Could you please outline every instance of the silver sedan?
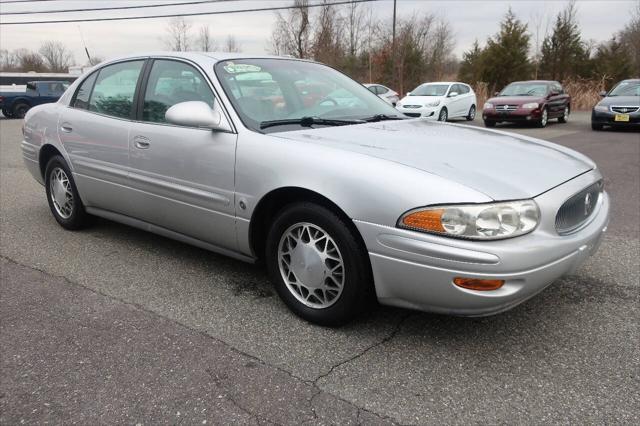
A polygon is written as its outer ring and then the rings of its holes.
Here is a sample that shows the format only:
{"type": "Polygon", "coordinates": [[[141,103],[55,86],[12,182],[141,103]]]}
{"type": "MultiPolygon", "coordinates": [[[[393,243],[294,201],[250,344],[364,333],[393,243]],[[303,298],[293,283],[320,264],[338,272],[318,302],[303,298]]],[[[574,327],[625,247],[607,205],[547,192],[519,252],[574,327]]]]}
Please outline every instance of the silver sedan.
{"type": "Polygon", "coordinates": [[[76,230],[88,224],[91,215],[107,218],[249,262],[263,259],[278,293],[291,310],[307,320],[324,325],[338,325],[350,320],[376,298],[380,303],[456,315],[477,316],[494,314],[516,306],[580,265],[596,250],[609,221],[609,201],[600,172],[591,160],[574,151],[541,140],[485,129],[406,118],[363,86],[331,68],[314,62],[272,57],[255,58],[234,54],[191,54],[174,52],[121,58],[98,65],[76,81],[57,103],[32,108],[25,119],[22,149],[26,167],[45,188],[50,210],[61,227],[76,230]]]}

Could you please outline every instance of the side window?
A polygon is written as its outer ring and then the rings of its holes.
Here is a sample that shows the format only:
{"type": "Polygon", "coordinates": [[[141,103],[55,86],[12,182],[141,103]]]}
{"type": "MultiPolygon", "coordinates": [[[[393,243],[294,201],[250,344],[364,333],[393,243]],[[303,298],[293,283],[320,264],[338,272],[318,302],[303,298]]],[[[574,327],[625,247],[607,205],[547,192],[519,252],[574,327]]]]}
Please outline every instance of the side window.
{"type": "Polygon", "coordinates": [[[449,91],[449,95],[450,94],[454,92],[461,94],[460,87],[458,84],[453,84],[455,85],[452,85],[449,91]]]}
{"type": "Polygon", "coordinates": [[[95,85],[90,97],[89,106],[89,110],[101,113],[107,115],[120,118],[130,118],[133,105],[133,99],[136,86],[144,61],[140,60],[120,63],[104,67],[99,71],[95,85]]]}
{"type": "Polygon", "coordinates": [[[178,103],[190,101],[203,101],[213,108],[215,98],[207,82],[200,72],[192,66],[183,62],[168,60],[155,60],[150,73],[144,96],[143,121],[162,123],[166,122],[165,113],[170,107],[178,103]]]}
{"type": "Polygon", "coordinates": [[[387,93],[388,89],[383,86],[377,86],[377,94],[379,95],[387,93]]]}
{"type": "Polygon", "coordinates": [[[83,81],[80,85],[76,92],[75,99],[72,106],[76,108],[85,109],[89,109],[89,101],[92,89],[98,73],[95,72],[83,81]]]}
{"type": "Polygon", "coordinates": [[[460,90],[460,92],[458,93],[465,94],[466,94],[470,92],[470,91],[469,87],[463,84],[459,84],[458,86],[460,90]]]}
{"type": "Polygon", "coordinates": [[[375,86],[371,86],[367,87],[368,90],[374,94],[378,94],[377,86],[373,85],[375,86]]]}

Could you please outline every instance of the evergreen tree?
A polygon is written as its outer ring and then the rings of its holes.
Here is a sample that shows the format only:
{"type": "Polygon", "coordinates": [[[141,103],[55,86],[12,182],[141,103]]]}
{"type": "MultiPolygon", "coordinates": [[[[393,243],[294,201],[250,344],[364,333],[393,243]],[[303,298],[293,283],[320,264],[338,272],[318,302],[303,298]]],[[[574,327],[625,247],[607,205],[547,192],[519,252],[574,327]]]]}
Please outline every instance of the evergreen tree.
{"type": "Polygon", "coordinates": [[[531,73],[531,64],[528,57],[530,36],[527,32],[527,25],[518,20],[510,8],[502,22],[499,33],[488,39],[487,46],[483,54],[483,64],[482,81],[494,83],[494,89],[501,88],[515,80],[523,80],[529,78],[531,73]]]}
{"type": "Polygon", "coordinates": [[[572,1],[565,9],[558,14],[553,30],[552,34],[544,39],[541,51],[542,55],[540,69],[540,75],[551,80],[563,80],[571,76],[585,76],[589,70],[589,59],[588,50],[582,40],[576,17],[576,10],[575,5],[572,1]]]}
{"type": "Polygon", "coordinates": [[[599,45],[594,58],[593,57],[594,77],[605,79],[607,87],[611,87],[612,84],[616,82],[638,74],[638,70],[633,70],[632,60],[628,53],[625,45],[614,37],[612,39],[599,45]]]}
{"type": "Polygon", "coordinates": [[[473,83],[478,82],[482,80],[483,66],[483,50],[476,39],[471,49],[463,53],[463,58],[460,64],[460,68],[458,74],[458,80],[473,83]]]}

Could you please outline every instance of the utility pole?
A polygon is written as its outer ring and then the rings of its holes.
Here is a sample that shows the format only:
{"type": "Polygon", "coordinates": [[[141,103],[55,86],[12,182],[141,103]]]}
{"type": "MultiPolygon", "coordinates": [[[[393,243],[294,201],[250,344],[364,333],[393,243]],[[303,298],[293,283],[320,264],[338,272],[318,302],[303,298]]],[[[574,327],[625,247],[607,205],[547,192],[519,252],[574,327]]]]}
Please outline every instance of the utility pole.
{"type": "Polygon", "coordinates": [[[392,67],[393,73],[392,80],[394,83],[395,89],[397,89],[397,85],[396,52],[396,6],[397,0],[393,0],[393,11],[392,34],[392,67]]]}

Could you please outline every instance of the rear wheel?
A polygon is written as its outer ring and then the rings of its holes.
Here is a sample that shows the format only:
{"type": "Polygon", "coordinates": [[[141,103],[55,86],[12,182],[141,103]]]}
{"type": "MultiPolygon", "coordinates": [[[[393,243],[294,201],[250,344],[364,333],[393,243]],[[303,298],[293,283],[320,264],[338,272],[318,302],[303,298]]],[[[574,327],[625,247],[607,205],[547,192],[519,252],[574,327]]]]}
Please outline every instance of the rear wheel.
{"type": "Polygon", "coordinates": [[[2,109],[2,114],[7,118],[13,118],[13,115],[11,111],[5,108],[2,109]]]}
{"type": "Polygon", "coordinates": [[[446,122],[448,118],[448,112],[446,108],[447,107],[443,107],[440,112],[438,117],[438,121],[446,122]]]}
{"type": "Polygon", "coordinates": [[[371,274],[367,254],[354,231],[346,222],[332,211],[318,204],[307,202],[300,202],[285,207],[277,216],[268,234],[266,252],[266,261],[269,274],[280,297],[293,312],[307,321],[326,326],[337,326],[346,323],[358,314],[366,304],[371,286],[371,274]]]}
{"type": "Polygon", "coordinates": [[[54,217],[59,224],[66,229],[73,230],[79,229],[85,226],[88,222],[88,216],[81,201],[72,175],[63,157],[56,155],[49,160],[45,172],[45,186],[48,204],[54,217]]]}
{"type": "Polygon", "coordinates": [[[30,107],[29,105],[23,102],[18,102],[20,103],[15,104],[13,108],[12,113],[13,117],[18,118],[24,118],[30,107]]]}
{"type": "Polygon", "coordinates": [[[472,121],[475,119],[476,111],[476,107],[477,106],[473,105],[470,108],[470,109],[466,118],[467,121],[472,121]]]}
{"type": "Polygon", "coordinates": [[[558,122],[561,123],[565,123],[567,122],[569,118],[570,110],[568,106],[567,105],[564,109],[563,114],[562,116],[558,118],[558,122]]]}
{"type": "Polygon", "coordinates": [[[496,126],[496,121],[484,120],[485,127],[492,128],[496,126]]]}

